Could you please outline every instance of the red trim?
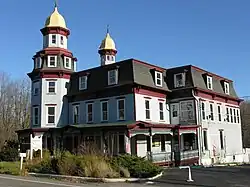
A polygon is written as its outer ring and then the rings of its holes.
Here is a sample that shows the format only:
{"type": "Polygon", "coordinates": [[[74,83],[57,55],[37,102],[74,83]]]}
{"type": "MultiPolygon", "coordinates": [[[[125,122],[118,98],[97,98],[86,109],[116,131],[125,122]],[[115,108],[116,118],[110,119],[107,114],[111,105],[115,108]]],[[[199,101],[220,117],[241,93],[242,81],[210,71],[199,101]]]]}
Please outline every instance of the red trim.
{"type": "Polygon", "coordinates": [[[158,99],[158,101],[166,102],[165,101],[164,99],[158,99]]]}
{"type": "Polygon", "coordinates": [[[75,61],[77,61],[77,59],[73,57],[73,53],[72,52],[68,50],[63,48],[49,47],[50,48],[45,48],[42,50],[37,52],[36,55],[33,56],[33,58],[49,55],[63,55],[71,58],[75,61]]]}
{"type": "Polygon", "coordinates": [[[56,106],[58,104],[45,104],[45,106],[56,106]]]}
{"type": "Polygon", "coordinates": [[[226,105],[224,106],[229,107],[239,109],[239,106],[226,105]]]}
{"type": "Polygon", "coordinates": [[[59,34],[63,35],[67,37],[70,35],[70,31],[67,29],[60,27],[46,27],[40,30],[43,35],[54,34],[59,34]]]}
{"type": "Polygon", "coordinates": [[[238,98],[233,97],[226,95],[218,93],[212,91],[199,88],[195,88],[196,90],[195,95],[199,97],[205,98],[210,100],[219,101],[224,103],[228,103],[236,105],[239,105],[242,100],[238,98]]]}
{"type": "Polygon", "coordinates": [[[46,79],[46,81],[57,81],[57,79],[46,79]]]}
{"type": "Polygon", "coordinates": [[[150,64],[136,59],[132,59],[133,62],[135,63],[139,63],[149,67],[158,71],[163,72],[167,69],[161,68],[161,67],[150,64]]]}
{"type": "Polygon", "coordinates": [[[57,75],[59,74],[57,73],[52,73],[48,74],[41,74],[40,78],[54,78],[49,80],[55,80],[55,78],[59,78],[70,79],[70,75],[68,74],[57,75]]]}
{"type": "Polygon", "coordinates": [[[114,55],[114,57],[117,53],[117,51],[116,50],[108,49],[110,50],[106,49],[101,49],[103,50],[98,50],[98,54],[99,52],[100,56],[105,55],[114,55]]]}
{"type": "Polygon", "coordinates": [[[162,98],[166,98],[166,94],[157,92],[155,91],[151,91],[146,89],[140,88],[135,88],[134,91],[134,93],[144,95],[155,97],[162,98]]]}
{"type": "Polygon", "coordinates": [[[207,71],[198,67],[191,65],[191,67],[198,71],[205,73],[209,75],[220,79],[228,82],[234,82],[232,80],[228,79],[213,73],[207,71]]]}

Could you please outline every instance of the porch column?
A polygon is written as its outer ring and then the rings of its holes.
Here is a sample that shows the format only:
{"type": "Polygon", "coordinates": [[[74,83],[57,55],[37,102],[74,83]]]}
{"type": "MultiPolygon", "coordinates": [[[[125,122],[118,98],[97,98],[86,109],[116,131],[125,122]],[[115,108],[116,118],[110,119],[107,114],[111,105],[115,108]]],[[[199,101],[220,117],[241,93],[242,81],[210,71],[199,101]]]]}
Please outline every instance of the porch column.
{"type": "Polygon", "coordinates": [[[152,162],[152,135],[153,137],[152,133],[152,129],[150,127],[149,140],[149,149],[150,159],[152,162]]]}
{"type": "Polygon", "coordinates": [[[126,153],[131,154],[131,134],[128,130],[127,134],[128,135],[124,134],[125,143],[126,153]]]}

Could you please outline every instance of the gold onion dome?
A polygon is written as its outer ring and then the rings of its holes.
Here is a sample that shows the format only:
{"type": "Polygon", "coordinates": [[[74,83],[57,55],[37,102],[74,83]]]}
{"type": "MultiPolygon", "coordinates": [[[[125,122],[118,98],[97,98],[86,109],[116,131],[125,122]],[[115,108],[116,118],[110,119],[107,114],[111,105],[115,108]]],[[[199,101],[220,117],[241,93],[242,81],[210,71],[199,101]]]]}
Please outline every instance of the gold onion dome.
{"type": "Polygon", "coordinates": [[[113,39],[111,37],[108,30],[107,31],[106,37],[102,40],[101,46],[100,44],[99,50],[112,50],[116,51],[115,43],[113,39]]]}
{"type": "Polygon", "coordinates": [[[67,29],[64,17],[58,12],[57,4],[55,4],[54,10],[52,14],[47,18],[45,23],[45,27],[61,27],[67,29]]]}

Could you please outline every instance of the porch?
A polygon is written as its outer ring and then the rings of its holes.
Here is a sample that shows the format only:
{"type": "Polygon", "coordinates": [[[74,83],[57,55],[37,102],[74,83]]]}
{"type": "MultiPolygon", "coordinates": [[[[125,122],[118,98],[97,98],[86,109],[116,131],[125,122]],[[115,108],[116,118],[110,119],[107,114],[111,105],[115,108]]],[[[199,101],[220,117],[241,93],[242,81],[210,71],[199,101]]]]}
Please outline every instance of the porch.
{"type": "Polygon", "coordinates": [[[193,164],[198,162],[199,155],[198,154],[197,137],[196,130],[197,126],[175,126],[163,124],[154,124],[138,121],[128,122],[92,124],[69,125],[62,128],[44,129],[33,129],[24,133],[19,133],[20,143],[25,144],[20,140],[25,140],[26,149],[30,149],[32,155],[33,149],[35,150],[49,149],[53,155],[58,150],[67,150],[74,153],[81,153],[90,151],[94,151],[102,154],[106,154],[111,156],[115,156],[126,153],[139,156],[153,161],[154,163],[162,165],[174,165],[193,164]]]}

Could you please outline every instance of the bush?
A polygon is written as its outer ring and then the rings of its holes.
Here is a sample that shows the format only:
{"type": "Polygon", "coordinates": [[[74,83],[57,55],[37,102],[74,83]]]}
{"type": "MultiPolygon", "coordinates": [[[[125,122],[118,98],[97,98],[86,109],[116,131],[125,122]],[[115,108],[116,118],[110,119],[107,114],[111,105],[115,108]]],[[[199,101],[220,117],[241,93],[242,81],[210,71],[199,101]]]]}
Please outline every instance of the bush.
{"type": "Polygon", "coordinates": [[[133,177],[140,177],[144,178],[148,177],[152,177],[158,174],[162,171],[161,167],[158,166],[149,161],[144,159],[144,158],[139,157],[126,154],[125,154],[111,159],[111,162],[114,168],[116,168],[117,171],[118,169],[119,171],[120,167],[127,168],[132,178],[133,177]]]}
{"type": "Polygon", "coordinates": [[[28,171],[32,172],[45,173],[54,173],[64,175],[78,176],[85,177],[96,177],[103,178],[105,177],[110,178],[123,177],[127,178],[132,177],[152,177],[161,172],[161,168],[148,161],[136,156],[124,155],[112,158],[108,158],[104,156],[91,154],[87,155],[75,155],[70,153],[66,151],[61,153],[58,157],[54,158],[46,157],[41,161],[37,162],[33,161],[27,167],[28,171]]]}
{"type": "Polygon", "coordinates": [[[14,162],[19,160],[18,146],[18,142],[14,140],[10,140],[6,142],[5,143],[5,144],[2,149],[0,153],[0,161],[14,162]]]}

